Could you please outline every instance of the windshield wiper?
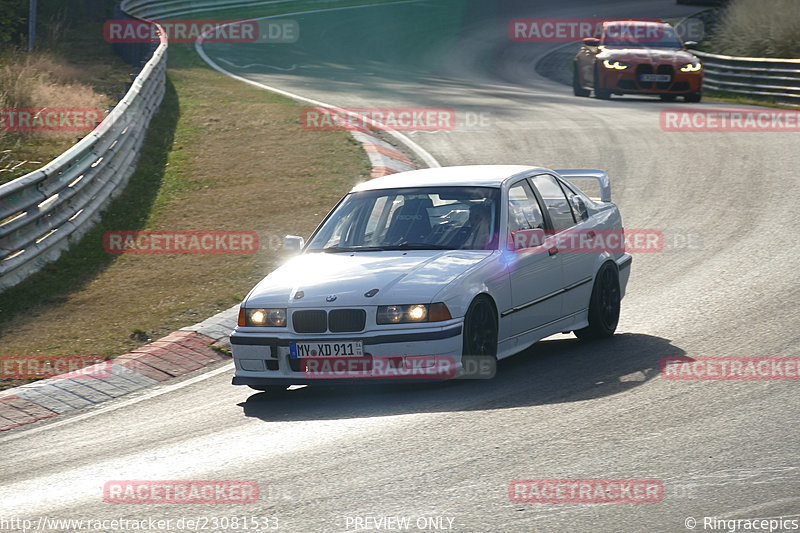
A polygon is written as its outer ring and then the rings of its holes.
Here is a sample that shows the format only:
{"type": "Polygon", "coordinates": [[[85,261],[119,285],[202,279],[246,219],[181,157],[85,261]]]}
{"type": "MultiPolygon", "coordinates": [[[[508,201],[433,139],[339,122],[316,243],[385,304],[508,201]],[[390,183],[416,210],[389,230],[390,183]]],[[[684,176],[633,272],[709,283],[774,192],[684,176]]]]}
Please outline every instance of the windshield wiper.
{"type": "Polygon", "coordinates": [[[308,252],[338,253],[357,252],[392,251],[403,250],[450,250],[457,249],[455,247],[436,244],[418,243],[402,243],[397,245],[379,246],[358,246],[350,247],[332,246],[320,249],[312,250],[308,252]]]}
{"type": "Polygon", "coordinates": [[[390,246],[385,246],[384,249],[387,250],[450,250],[456,249],[454,247],[450,246],[435,244],[419,243],[401,243],[401,244],[390,246]]]}
{"type": "Polygon", "coordinates": [[[348,247],[332,246],[313,251],[317,251],[327,253],[355,252],[363,252],[382,251],[386,248],[375,246],[364,246],[348,247]]]}

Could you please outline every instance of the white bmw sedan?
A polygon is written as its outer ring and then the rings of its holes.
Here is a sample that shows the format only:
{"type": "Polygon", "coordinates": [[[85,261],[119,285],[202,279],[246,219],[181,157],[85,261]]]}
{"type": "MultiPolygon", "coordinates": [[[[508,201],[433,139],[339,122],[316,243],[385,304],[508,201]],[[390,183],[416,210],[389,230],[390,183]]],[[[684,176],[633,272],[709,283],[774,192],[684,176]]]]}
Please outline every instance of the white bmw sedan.
{"type": "Polygon", "coordinates": [[[612,202],[608,177],[602,170],[552,170],[537,167],[497,165],[435,168],[400,173],[362,183],[347,194],[325,218],[306,244],[301,237],[287,236],[284,247],[297,254],[262,280],[242,301],[237,327],[230,337],[235,365],[233,383],[263,390],[272,385],[310,384],[321,379],[351,381],[360,377],[447,378],[464,376],[466,356],[495,360],[510,356],[555,333],[571,331],[584,340],[609,336],[615,332],[632,259],[625,251],[620,212],[612,202]],[[600,198],[590,198],[571,182],[588,177],[599,183],[600,198]]]}

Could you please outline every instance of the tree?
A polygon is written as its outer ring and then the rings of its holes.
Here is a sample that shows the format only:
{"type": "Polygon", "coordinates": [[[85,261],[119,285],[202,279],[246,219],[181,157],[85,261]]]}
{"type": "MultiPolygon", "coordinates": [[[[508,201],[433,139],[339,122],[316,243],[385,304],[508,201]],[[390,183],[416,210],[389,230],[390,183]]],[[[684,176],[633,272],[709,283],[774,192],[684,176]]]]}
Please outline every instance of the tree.
{"type": "Polygon", "coordinates": [[[27,34],[27,0],[0,0],[0,39],[0,43],[14,43],[19,44],[20,36],[27,34]]]}

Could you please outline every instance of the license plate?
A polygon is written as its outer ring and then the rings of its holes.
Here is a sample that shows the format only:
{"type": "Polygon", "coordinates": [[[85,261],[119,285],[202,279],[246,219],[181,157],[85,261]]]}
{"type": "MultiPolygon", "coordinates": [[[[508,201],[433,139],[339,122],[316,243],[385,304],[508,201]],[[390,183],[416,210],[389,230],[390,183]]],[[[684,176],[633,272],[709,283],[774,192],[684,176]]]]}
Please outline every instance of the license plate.
{"type": "Polygon", "coordinates": [[[290,353],[292,358],[317,357],[359,357],[363,356],[363,350],[362,341],[342,341],[338,342],[290,342],[290,353]]]}
{"type": "Polygon", "coordinates": [[[640,81],[647,82],[669,82],[671,79],[671,75],[663,74],[640,74],[640,81]]]}

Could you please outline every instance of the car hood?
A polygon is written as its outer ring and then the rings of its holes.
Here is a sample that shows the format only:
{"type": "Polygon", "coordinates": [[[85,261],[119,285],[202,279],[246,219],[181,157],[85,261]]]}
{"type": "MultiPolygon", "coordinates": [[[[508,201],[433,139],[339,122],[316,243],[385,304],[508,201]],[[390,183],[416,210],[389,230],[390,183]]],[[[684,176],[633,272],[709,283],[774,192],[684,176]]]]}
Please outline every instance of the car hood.
{"type": "Polygon", "coordinates": [[[329,307],[429,303],[439,291],[492,254],[491,250],[449,250],[441,251],[420,250],[414,251],[359,252],[355,253],[306,253],[291,259],[262,280],[250,293],[245,302],[246,307],[329,307]],[[368,298],[365,294],[375,289],[376,293],[368,298]],[[334,301],[326,301],[333,295],[337,296],[334,301]]]}
{"type": "Polygon", "coordinates": [[[656,63],[661,64],[669,64],[676,67],[682,65],[692,62],[698,61],[697,57],[685,50],[677,49],[643,48],[603,48],[600,54],[598,54],[598,59],[603,60],[607,59],[624,61],[635,65],[645,63],[652,64],[656,63]]]}

